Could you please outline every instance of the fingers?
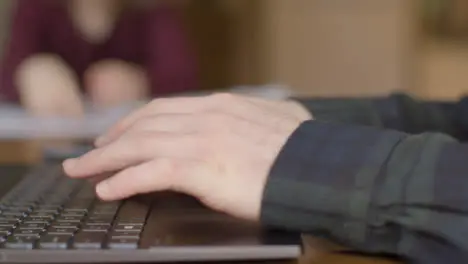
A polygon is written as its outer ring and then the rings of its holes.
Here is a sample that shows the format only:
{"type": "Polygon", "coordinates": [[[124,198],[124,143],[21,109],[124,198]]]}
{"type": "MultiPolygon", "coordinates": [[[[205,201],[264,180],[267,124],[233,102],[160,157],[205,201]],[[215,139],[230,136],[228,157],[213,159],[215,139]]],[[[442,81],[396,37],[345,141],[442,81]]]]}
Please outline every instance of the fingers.
{"type": "Polygon", "coordinates": [[[96,188],[97,195],[104,200],[118,200],[127,198],[136,195],[159,191],[184,191],[189,195],[193,187],[189,185],[194,180],[186,180],[199,176],[200,167],[197,163],[188,160],[168,159],[158,159],[150,162],[129,168],[120,172],[114,176],[98,184],[96,188]]]}
{"type": "MultiPolygon", "coordinates": [[[[135,121],[133,125],[129,127],[124,131],[120,132],[120,136],[124,136],[131,133],[154,132],[174,133],[187,134],[192,133],[199,132],[201,128],[200,122],[198,122],[199,116],[190,114],[159,114],[140,118],[139,120],[135,121]]],[[[112,141],[108,142],[111,143],[112,141]]]]}
{"type": "MultiPolygon", "coordinates": [[[[125,118],[96,141],[96,146],[101,147],[110,143],[120,137],[127,130],[143,119],[150,119],[152,116],[178,114],[189,114],[193,115],[200,114],[209,110],[221,110],[217,112],[226,112],[226,114],[243,117],[248,117],[251,121],[267,125],[272,123],[272,118],[276,120],[284,115],[273,116],[268,113],[273,107],[272,103],[259,99],[245,99],[240,96],[225,94],[219,94],[206,97],[184,98],[180,98],[162,99],[156,100],[125,118]],[[256,115],[252,115],[251,112],[256,112],[256,115]]],[[[169,123],[159,123],[154,120],[150,120],[154,125],[159,126],[162,130],[165,125],[169,125],[169,123]]],[[[196,121],[202,120],[195,120],[189,126],[197,125],[196,121]]]]}
{"type": "Polygon", "coordinates": [[[110,129],[107,133],[97,139],[95,143],[98,147],[108,144],[117,138],[126,130],[142,118],[153,115],[172,114],[194,113],[206,108],[206,102],[204,102],[202,98],[177,98],[159,99],[152,102],[127,116],[110,129]]]}
{"type": "Polygon", "coordinates": [[[128,167],[135,166],[153,159],[164,158],[195,158],[200,156],[201,150],[198,146],[201,146],[200,138],[197,138],[193,135],[163,133],[137,134],[127,137],[123,137],[109,145],[94,150],[76,159],[71,159],[64,162],[64,167],[65,171],[70,177],[77,178],[84,178],[108,172],[113,172],[121,170],[128,167]]]}

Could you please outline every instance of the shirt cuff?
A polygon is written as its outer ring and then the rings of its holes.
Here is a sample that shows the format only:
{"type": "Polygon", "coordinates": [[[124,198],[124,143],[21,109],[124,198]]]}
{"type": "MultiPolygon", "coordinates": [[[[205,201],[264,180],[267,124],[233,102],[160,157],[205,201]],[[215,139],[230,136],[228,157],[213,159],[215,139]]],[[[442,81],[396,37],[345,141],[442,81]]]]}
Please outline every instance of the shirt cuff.
{"type": "Polygon", "coordinates": [[[293,134],[283,148],[271,170],[263,196],[261,218],[264,225],[303,232],[323,235],[344,243],[350,242],[355,246],[366,242],[366,238],[368,218],[372,214],[370,210],[372,197],[375,193],[375,186],[378,182],[380,173],[392,150],[405,135],[401,133],[392,131],[383,131],[376,128],[363,126],[352,126],[343,124],[314,121],[306,121],[293,134]]]}
{"type": "Polygon", "coordinates": [[[352,99],[342,98],[344,99],[336,98],[303,98],[299,99],[293,99],[305,107],[313,116],[315,120],[334,122],[353,124],[376,126],[382,126],[382,122],[378,112],[376,110],[372,99],[352,99]]]}

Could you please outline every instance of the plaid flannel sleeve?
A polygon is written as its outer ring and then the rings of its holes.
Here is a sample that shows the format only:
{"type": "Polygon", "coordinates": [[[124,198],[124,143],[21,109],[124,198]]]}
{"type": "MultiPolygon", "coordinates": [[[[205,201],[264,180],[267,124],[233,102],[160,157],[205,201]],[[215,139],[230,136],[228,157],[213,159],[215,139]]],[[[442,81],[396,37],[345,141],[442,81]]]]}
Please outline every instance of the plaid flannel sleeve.
{"type": "Polygon", "coordinates": [[[296,99],[301,103],[314,115],[315,119],[334,122],[343,123],[365,125],[397,130],[408,133],[415,134],[427,132],[439,132],[450,135],[458,139],[463,140],[467,139],[468,131],[468,122],[463,119],[468,119],[468,115],[463,115],[463,113],[468,112],[468,98],[459,102],[446,102],[424,101],[417,100],[405,94],[395,94],[388,97],[374,98],[308,98],[296,99]],[[464,129],[463,123],[467,124],[464,129]]]}
{"type": "Polygon", "coordinates": [[[283,148],[272,169],[265,189],[262,208],[262,220],[266,225],[321,235],[363,253],[394,255],[420,263],[468,263],[468,145],[462,144],[448,136],[436,133],[413,135],[375,127],[316,121],[307,121],[298,128],[283,148]]]}

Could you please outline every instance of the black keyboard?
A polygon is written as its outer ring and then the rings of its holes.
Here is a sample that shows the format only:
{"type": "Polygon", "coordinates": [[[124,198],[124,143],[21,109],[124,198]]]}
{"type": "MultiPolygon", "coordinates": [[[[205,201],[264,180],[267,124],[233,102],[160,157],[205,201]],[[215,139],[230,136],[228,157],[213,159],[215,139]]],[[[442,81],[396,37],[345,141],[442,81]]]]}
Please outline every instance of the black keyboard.
{"type": "Polygon", "coordinates": [[[63,176],[62,170],[56,168],[52,171],[50,167],[44,167],[26,178],[6,195],[0,202],[0,246],[5,249],[45,249],[49,250],[72,249],[137,249],[146,221],[150,207],[143,204],[136,205],[131,200],[115,202],[103,202],[97,199],[92,185],[84,181],[73,180],[63,176]]]}
{"type": "Polygon", "coordinates": [[[184,262],[222,260],[247,260],[296,258],[300,253],[300,234],[286,235],[282,232],[273,232],[265,230],[254,223],[245,222],[208,209],[194,198],[174,193],[154,193],[115,202],[103,202],[96,197],[94,188],[89,182],[82,180],[75,180],[65,177],[61,166],[49,164],[23,172],[0,167],[0,263],[125,263],[184,262]]]}

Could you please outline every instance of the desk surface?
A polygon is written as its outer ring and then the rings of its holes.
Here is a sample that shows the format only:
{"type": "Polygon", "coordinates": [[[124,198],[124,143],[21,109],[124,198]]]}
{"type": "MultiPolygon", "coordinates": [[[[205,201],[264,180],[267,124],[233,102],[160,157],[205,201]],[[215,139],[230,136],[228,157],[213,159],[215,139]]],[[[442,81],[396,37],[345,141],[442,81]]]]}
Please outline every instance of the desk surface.
{"type": "MultiPolygon", "coordinates": [[[[286,262],[270,262],[277,264],[287,263],[328,264],[396,264],[396,262],[372,258],[361,257],[338,254],[333,252],[334,247],[323,241],[317,240],[313,238],[306,238],[304,242],[305,242],[306,253],[304,257],[296,261],[286,262]]],[[[0,141],[0,164],[31,164],[40,161],[41,158],[39,149],[40,149],[41,142],[33,141],[14,141],[10,142],[0,141]]]]}

